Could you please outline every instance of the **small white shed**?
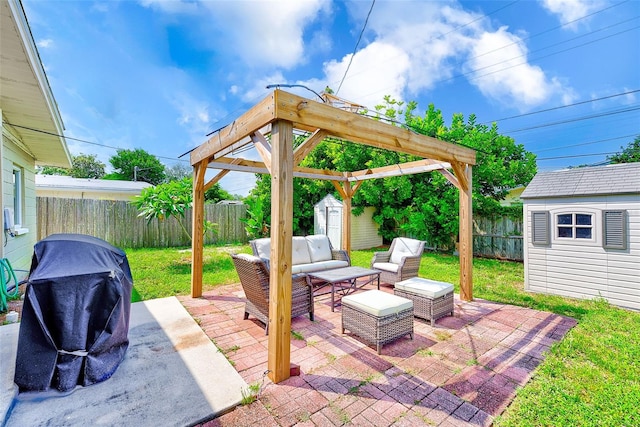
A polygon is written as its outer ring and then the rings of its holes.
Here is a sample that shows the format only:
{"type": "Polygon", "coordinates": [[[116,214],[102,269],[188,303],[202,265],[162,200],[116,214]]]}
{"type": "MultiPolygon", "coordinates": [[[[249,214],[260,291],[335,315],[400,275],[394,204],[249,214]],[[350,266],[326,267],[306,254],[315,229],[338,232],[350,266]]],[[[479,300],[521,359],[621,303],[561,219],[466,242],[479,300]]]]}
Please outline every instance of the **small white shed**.
{"type": "Polygon", "coordinates": [[[618,306],[640,310],[640,162],[570,169],[537,174],[522,194],[524,219],[524,248],[525,290],[583,299],[601,297],[618,306]]]}
{"type": "MultiPolygon", "coordinates": [[[[336,199],[333,195],[329,194],[314,206],[314,234],[321,234],[329,236],[333,248],[341,248],[342,232],[342,210],[343,206],[342,202],[336,199]]],[[[352,214],[351,223],[351,249],[355,250],[368,249],[382,245],[382,237],[378,233],[378,226],[372,218],[376,208],[370,207],[366,207],[361,215],[357,216],[352,214]]]]}

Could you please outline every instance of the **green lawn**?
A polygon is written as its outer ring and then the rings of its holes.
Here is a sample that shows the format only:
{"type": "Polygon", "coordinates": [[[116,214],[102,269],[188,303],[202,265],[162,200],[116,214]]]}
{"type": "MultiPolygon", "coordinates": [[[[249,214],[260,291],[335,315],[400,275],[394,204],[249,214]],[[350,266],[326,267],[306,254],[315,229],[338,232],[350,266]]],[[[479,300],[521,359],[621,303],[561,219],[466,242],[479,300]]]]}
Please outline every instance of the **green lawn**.
{"type": "MultiPolygon", "coordinates": [[[[614,308],[602,301],[581,301],[523,292],[523,264],[485,259],[474,259],[473,273],[474,297],[544,310],[572,317],[578,320],[578,325],[569,332],[564,340],[554,346],[534,377],[519,393],[513,403],[495,423],[499,426],[631,426],[640,425],[640,313],[614,308]]],[[[126,251],[134,279],[134,301],[190,293],[190,250],[166,249],[132,249],[126,251]]],[[[238,278],[228,253],[234,252],[251,253],[249,246],[206,247],[204,251],[204,270],[203,287],[205,291],[219,285],[238,282],[238,278]]],[[[424,254],[419,276],[454,283],[458,293],[459,271],[458,258],[450,255],[424,254]]],[[[352,265],[369,266],[373,251],[353,251],[352,265]]]]}

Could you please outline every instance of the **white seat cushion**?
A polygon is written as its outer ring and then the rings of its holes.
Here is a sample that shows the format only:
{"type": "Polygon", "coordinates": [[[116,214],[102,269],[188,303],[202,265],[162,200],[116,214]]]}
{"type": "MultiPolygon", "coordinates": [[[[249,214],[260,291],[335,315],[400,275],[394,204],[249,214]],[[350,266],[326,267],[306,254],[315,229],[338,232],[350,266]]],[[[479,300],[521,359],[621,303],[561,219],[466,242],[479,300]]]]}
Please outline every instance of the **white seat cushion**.
{"type": "Polygon", "coordinates": [[[331,261],[326,261],[314,263],[294,265],[292,267],[292,273],[308,273],[326,270],[347,267],[349,266],[348,262],[339,260],[329,260],[331,261]]]}
{"type": "Polygon", "coordinates": [[[401,263],[402,257],[418,255],[418,251],[422,243],[421,241],[413,239],[407,238],[396,238],[395,240],[393,252],[391,253],[390,260],[391,263],[397,264],[401,263]]]}
{"type": "Polygon", "coordinates": [[[310,258],[312,263],[331,260],[332,256],[330,242],[328,236],[322,235],[311,235],[305,237],[309,248],[310,258]]]}
{"type": "Polygon", "coordinates": [[[348,295],[342,298],[342,304],[355,308],[370,314],[376,317],[384,317],[413,307],[413,301],[406,298],[401,297],[378,290],[370,290],[365,292],[348,295]]]}
{"type": "Polygon", "coordinates": [[[371,268],[390,272],[397,273],[399,266],[398,264],[388,263],[374,263],[371,268]]]}
{"type": "Polygon", "coordinates": [[[294,236],[292,240],[292,265],[305,264],[311,263],[312,261],[309,253],[309,249],[305,237],[301,236],[294,236]]]}
{"type": "Polygon", "coordinates": [[[271,259],[270,258],[270,238],[262,238],[254,240],[254,245],[257,251],[257,256],[261,258],[271,259]]]}
{"type": "Polygon", "coordinates": [[[395,288],[416,294],[425,296],[429,298],[434,299],[453,292],[454,288],[453,284],[416,277],[395,283],[395,288]]]}

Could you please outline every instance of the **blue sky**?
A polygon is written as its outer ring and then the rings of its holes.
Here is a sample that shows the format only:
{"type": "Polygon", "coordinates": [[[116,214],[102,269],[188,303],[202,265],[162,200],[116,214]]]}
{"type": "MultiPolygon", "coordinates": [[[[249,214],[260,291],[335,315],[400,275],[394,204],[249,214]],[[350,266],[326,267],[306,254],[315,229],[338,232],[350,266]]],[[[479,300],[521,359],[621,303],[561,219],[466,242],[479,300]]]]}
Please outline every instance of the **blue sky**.
{"type": "MultiPolygon", "coordinates": [[[[264,86],[277,83],[302,84],[320,93],[328,84],[341,97],[372,108],[388,95],[400,100],[418,102],[417,113],[423,114],[430,102],[441,110],[448,125],[454,113],[475,114],[479,123],[497,121],[500,131],[537,155],[539,171],[600,162],[640,135],[640,0],[405,1],[182,1],[150,0],[130,1],[61,1],[23,0],[26,13],[65,125],[65,136],[90,142],[67,140],[72,154],[95,154],[107,165],[116,148],[147,150],[169,166],[179,162],[177,157],[205,141],[207,133],[229,123],[271,92],[264,86]]],[[[229,174],[221,184],[230,193],[246,195],[255,181],[247,174],[229,174]]],[[[315,95],[303,89],[286,89],[312,99],[315,95]]]]}

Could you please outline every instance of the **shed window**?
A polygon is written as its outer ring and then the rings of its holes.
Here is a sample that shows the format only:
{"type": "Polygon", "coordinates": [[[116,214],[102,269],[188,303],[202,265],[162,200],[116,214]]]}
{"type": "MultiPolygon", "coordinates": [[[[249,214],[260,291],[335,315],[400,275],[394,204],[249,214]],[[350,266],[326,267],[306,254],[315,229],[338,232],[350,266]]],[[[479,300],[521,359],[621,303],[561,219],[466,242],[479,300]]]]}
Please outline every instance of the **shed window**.
{"type": "Polygon", "coordinates": [[[567,214],[558,214],[556,218],[557,238],[577,239],[593,239],[593,214],[577,213],[569,213],[567,214]]]}
{"type": "Polygon", "coordinates": [[[607,249],[627,249],[626,228],[626,210],[610,210],[603,212],[603,247],[607,249]]]}

